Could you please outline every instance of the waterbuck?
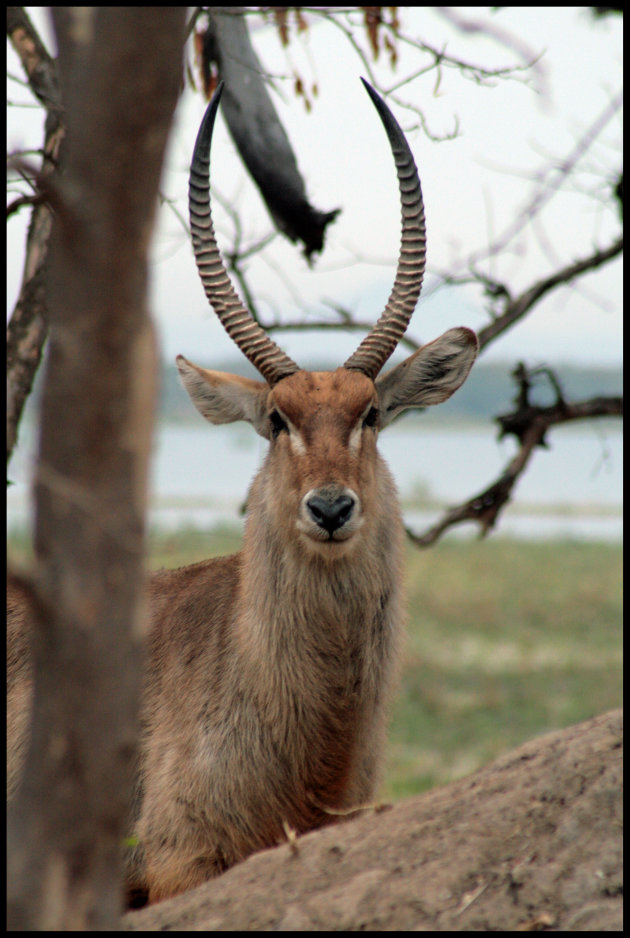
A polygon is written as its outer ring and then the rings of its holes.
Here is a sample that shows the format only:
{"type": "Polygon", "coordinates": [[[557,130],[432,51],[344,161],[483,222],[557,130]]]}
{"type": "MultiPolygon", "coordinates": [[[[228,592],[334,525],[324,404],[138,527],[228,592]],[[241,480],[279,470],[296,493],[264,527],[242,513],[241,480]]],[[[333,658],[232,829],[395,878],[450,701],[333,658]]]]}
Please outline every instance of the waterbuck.
{"type": "MultiPolygon", "coordinates": [[[[327,373],[302,371],[263,331],[237,297],[220,257],[211,220],[209,188],[209,153],[221,86],[210,102],[196,141],[190,176],[190,214],[195,258],[209,302],[234,341],[263,377],[258,381],[204,369],[179,356],[176,362],[184,385],[196,408],[213,424],[247,420],[269,443],[268,453],[250,489],[243,547],[239,553],[152,575],[148,581],[150,618],[138,776],[131,825],[137,845],[128,863],[128,886],[154,901],[182,892],[216,875],[253,852],[324,824],[374,798],[403,624],[403,530],[395,484],[377,448],[378,433],[403,409],[439,404],[464,382],[477,354],[477,339],[468,328],[453,328],[379,377],[380,371],[406,329],[419,296],[425,264],[425,224],[420,182],[406,138],[380,96],[365,84],[387,133],[397,167],[402,208],[402,241],[394,287],[382,316],[343,366],[327,373]]],[[[30,691],[24,639],[15,655],[16,691],[10,701],[10,769],[17,780],[27,732],[30,691]]],[[[12,633],[23,631],[24,600],[13,602],[12,633]]]]}

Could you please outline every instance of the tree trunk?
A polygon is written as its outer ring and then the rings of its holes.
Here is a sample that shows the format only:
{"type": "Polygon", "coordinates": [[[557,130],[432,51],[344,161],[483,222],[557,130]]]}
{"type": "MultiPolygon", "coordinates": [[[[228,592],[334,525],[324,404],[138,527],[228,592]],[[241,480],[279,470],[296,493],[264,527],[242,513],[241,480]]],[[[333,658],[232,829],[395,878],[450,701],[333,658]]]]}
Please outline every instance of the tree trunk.
{"type": "Polygon", "coordinates": [[[156,354],[153,330],[146,306],[147,254],[164,151],[179,89],[185,8],[97,8],[53,8],[67,133],[64,175],[51,195],[55,214],[47,285],[50,328],[50,346],[42,404],[36,485],[35,567],[31,587],[36,613],[33,625],[34,709],[31,742],[23,781],[9,816],[9,928],[23,930],[117,929],[121,909],[120,856],[130,796],[137,731],[144,510],[156,387],[156,354]]]}

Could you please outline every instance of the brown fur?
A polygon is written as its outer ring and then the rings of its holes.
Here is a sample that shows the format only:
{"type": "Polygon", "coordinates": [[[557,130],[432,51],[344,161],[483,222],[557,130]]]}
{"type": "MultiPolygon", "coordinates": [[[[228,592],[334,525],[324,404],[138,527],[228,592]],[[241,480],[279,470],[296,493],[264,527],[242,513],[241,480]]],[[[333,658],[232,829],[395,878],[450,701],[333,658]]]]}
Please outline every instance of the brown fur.
{"type": "MultiPolygon", "coordinates": [[[[246,418],[270,443],[268,454],[251,487],[243,549],[235,555],[153,575],[149,580],[150,626],[142,711],[143,728],[132,827],[139,844],[129,859],[129,886],[158,900],[196,886],[251,853],[285,839],[285,825],[300,833],[333,821],[334,813],[372,800],[378,780],[388,705],[395,678],[403,624],[402,571],[403,530],[394,482],[376,447],[379,424],[371,410],[378,406],[381,426],[387,422],[387,407],[393,413],[420,401],[424,392],[409,385],[417,352],[395,378],[390,371],[382,387],[360,373],[342,369],[327,373],[296,372],[270,389],[266,384],[227,377],[180,360],[182,378],[198,409],[214,422],[246,418]],[[351,493],[355,500],[349,520],[329,535],[310,516],[307,502],[307,493],[351,493]],[[273,413],[281,414],[283,428],[274,433],[273,413]]],[[[30,688],[24,592],[10,582],[10,772],[14,783],[19,777],[29,720],[30,688]]],[[[477,347],[467,330],[452,330],[425,357],[448,357],[451,380],[435,365],[429,397],[444,399],[466,378],[477,347]]]]}

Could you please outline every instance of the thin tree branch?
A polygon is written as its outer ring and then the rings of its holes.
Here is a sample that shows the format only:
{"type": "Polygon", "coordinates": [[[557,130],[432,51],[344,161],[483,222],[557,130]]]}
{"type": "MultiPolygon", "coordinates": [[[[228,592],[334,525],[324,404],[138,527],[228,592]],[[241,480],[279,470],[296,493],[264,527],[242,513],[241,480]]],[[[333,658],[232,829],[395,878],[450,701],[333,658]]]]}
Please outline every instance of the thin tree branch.
{"type": "Polygon", "coordinates": [[[34,207],[43,203],[45,199],[42,193],[35,193],[31,195],[23,195],[18,197],[7,205],[6,216],[7,214],[7,220],[20,211],[24,206],[34,207]]]}
{"type": "MultiPolygon", "coordinates": [[[[277,319],[261,323],[264,330],[268,332],[287,332],[314,331],[360,331],[369,332],[375,324],[371,321],[364,321],[353,318],[350,312],[327,301],[326,305],[330,306],[340,317],[339,321],[321,320],[295,320],[281,321],[277,319]]],[[[405,334],[399,341],[400,346],[405,346],[413,351],[420,347],[421,343],[419,343],[411,337],[405,334]]]]}
{"type": "Polygon", "coordinates": [[[45,137],[38,190],[32,198],[34,206],[28,233],[22,282],[20,293],[7,328],[7,463],[17,442],[19,422],[27,399],[30,393],[48,332],[46,301],[43,279],[52,222],[52,215],[45,188],[46,182],[52,180],[58,166],[60,147],[65,134],[56,64],[47,51],[23,8],[9,7],[7,13],[7,29],[9,37],[22,62],[32,93],[47,109],[45,137]]]}
{"type": "MultiPolygon", "coordinates": [[[[452,278],[445,276],[442,282],[461,283],[480,282],[484,284],[486,295],[491,303],[501,305],[500,313],[490,309],[491,322],[477,332],[481,351],[532,310],[539,301],[555,288],[569,283],[584,274],[599,268],[623,252],[623,235],[609,246],[570,264],[533,284],[516,297],[512,296],[507,286],[478,271],[464,278],[452,278]]],[[[339,317],[337,321],[317,319],[282,320],[278,318],[262,321],[242,263],[263,249],[272,238],[263,238],[246,248],[242,247],[243,233],[239,215],[227,201],[215,194],[216,198],[230,215],[234,226],[233,249],[224,252],[226,263],[237,281],[246,304],[254,317],[267,332],[294,332],[314,330],[333,331],[347,330],[356,331],[369,331],[373,324],[353,318],[351,311],[331,301],[325,302],[339,317]]],[[[422,344],[406,334],[401,340],[401,344],[414,351],[422,344]]]]}
{"type": "Polygon", "coordinates": [[[519,449],[498,478],[484,490],[463,503],[448,510],[436,524],[419,535],[406,526],[407,537],[418,547],[431,546],[447,529],[467,521],[472,521],[480,525],[480,537],[484,537],[495,525],[502,510],[509,502],[517,482],[527,466],[535,448],[547,446],[546,435],[551,427],[567,422],[609,416],[623,416],[623,398],[614,396],[608,397],[597,397],[579,402],[567,402],[564,398],[557,378],[548,369],[544,369],[556,393],[556,402],[550,407],[539,407],[529,403],[530,373],[519,363],[513,374],[519,385],[515,411],[495,418],[500,427],[499,439],[509,434],[513,435],[519,440],[519,449]]]}
{"type": "MultiPolygon", "coordinates": [[[[388,88],[382,86],[373,72],[368,51],[364,50],[354,34],[358,27],[353,21],[352,14],[359,11],[334,8],[302,8],[302,12],[308,12],[333,25],[342,32],[360,60],[365,73],[374,87],[401,107],[412,113],[428,138],[435,141],[449,140],[459,134],[459,119],[454,116],[454,129],[444,134],[437,134],[430,129],[424,113],[415,101],[401,99],[393,93],[411,81],[431,71],[436,70],[436,94],[440,83],[442,68],[458,69],[463,78],[472,79],[478,84],[484,84],[499,78],[504,79],[514,78],[518,73],[537,67],[540,76],[544,74],[535,54],[529,55],[527,63],[496,69],[490,69],[448,54],[444,48],[437,48],[423,40],[405,35],[396,16],[389,23],[381,13],[377,28],[391,35],[394,42],[403,42],[428,61],[410,76],[397,81],[388,88]]],[[[372,48],[372,57],[376,56],[372,48]]],[[[522,56],[522,46],[519,52],[522,56]]]]}
{"type": "Polygon", "coordinates": [[[59,111],[61,106],[61,97],[56,64],[40,38],[24,8],[16,7],[7,7],[7,34],[20,59],[28,80],[29,87],[34,95],[47,110],[59,111]]]}
{"type": "Polygon", "coordinates": [[[493,39],[508,49],[522,60],[523,67],[529,69],[535,67],[539,82],[538,93],[547,94],[546,84],[547,70],[539,61],[540,57],[525,43],[521,39],[498,24],[488,19],[484,21],[472,20],[459,15],[453,8],[435,7],[435,12],[449,22],[460,31],[467,34],[479,34],[493,39]]]}
{"type": "Polygon", "coordinates": [[[469,259],[469,263],[473,265],[479,261],[495,255],[506,248],[518,233],[540,213],[542,209],[554,196],[562,184],[571,174],[580,160],[599,136],[607,124],[621,108],[623,100],[623,92],[619,91],[587,129],[568,156],[552,169],[557,174],[551,183],[545,185],[539,184],[532,198],[516,215],[515,219],[499,237],[484,249],[474,253],[469,259]]]}
{"type": "MultiPolygon", "coordinates": [[[[595,252],[588,257],[575,262],[538,281],[516,298],[511,298],[508,289],[504,285],[493,282],[493,294],[505,300],[504,311],[478,332],[481,350],[530,311],[540,300],[554,288],[570,282],[580,275],[599,268],[622,253],[623,249],[623,235],[606,248],[595,252]]],[[[477,279],[484,279],[480,275],[477,279]]]]}

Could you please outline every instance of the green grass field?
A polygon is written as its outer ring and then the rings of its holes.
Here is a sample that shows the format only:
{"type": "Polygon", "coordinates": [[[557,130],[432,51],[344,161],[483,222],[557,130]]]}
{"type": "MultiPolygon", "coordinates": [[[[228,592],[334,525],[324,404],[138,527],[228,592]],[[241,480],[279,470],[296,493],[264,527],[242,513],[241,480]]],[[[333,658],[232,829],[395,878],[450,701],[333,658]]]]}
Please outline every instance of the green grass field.
{"type": "MultiPolygon", "coordinates": [[[[395,800],[465,775],[504,752],[536,735],[580,721],[622,704],[622,621],[621,546],[576,542],[519,542],[496,537],[483,541],[445,541],[422,553],[410,546],[406,555],[409,617],[404,665],[392,715],[386,775],[381,797],[395,800]]],[[[207,534],[191,531],[151,536],[149,558],[150,567],[174,567],[239,549],[240,536],[228,530],[207,534]]],[[[9,544],[10,557],[23,557],[26,547],[14,541],[9,544]]]]}
{"type": "Polygon", "coordinates": [[[410,608],[407,646],[401,688],[393,711],[386,790],[388,797],[400,797],[461,777],[529,738],[622,705],[622,608],[621,547],[577,542],[527,543],[496,538],[485,541],[445,541],[427,552],[408,551],[407,577],[410,608]]]}

